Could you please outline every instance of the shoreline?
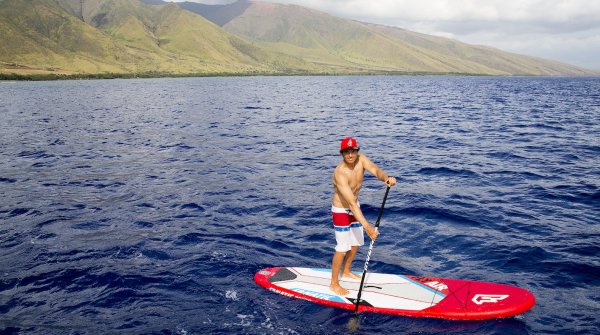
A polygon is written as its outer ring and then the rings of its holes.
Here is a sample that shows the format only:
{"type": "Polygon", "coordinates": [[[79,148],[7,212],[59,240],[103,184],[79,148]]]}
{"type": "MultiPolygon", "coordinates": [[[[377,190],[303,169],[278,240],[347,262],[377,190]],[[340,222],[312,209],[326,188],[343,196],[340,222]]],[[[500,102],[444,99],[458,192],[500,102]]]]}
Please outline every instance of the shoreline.
{"type": "Polygon", "coordinates": [[[182,78],[205,77],[241,77],[296,76],[460,76],[483,77],[487,76],[496,77],[538,77],[542,78],[575,77],[599,77],[600,75],[537,75],[525,74],[521,75],[509,74],[505,75],[451,72],[446,73],[442,72],[420,72],[382,71],[376,71],[374,72],[349,72],[345,73],[335,72],[324,72],[320,73],[306,72],[259,72],[237,73],[232,72],[206,73],[187,73],[183,74],[154,72],[132,73],[100,73],[84,74],[80,73],[76,74],[28,74],[6,73],[0,72],[0,82],[31,81],[84,80],[109,79],[142,79],[165,78],[182,78]]]}

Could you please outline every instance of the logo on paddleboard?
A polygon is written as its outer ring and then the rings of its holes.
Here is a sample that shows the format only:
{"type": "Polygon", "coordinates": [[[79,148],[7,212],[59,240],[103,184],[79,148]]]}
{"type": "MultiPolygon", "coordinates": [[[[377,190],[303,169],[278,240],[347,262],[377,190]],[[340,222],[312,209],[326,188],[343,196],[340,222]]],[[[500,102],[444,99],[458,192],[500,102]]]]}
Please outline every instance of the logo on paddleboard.
{"type": "Polygon", "coordinates": [[[291,294],[271,287],[271,288],[268,289],[271,291],[288,297],[293,297],[295,296],[291,294]]]}
{"type": "Polygon", "coordinates": [[[480,305],[484,303],[496,303],[505,299],[509,297],[509,295],[501,295],[495,294],[497,295],[491,294],[478,294],[474,296],[472,300],[475,304],[480,305]]]}

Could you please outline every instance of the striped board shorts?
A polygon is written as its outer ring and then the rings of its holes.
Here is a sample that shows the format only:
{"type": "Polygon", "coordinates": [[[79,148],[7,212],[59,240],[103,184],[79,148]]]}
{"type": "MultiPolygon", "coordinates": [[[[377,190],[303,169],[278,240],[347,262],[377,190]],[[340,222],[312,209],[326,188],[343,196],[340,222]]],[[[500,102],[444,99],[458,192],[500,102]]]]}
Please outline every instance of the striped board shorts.
{"type": "Polygon", "coordinates": [[[349,209],[332,206],[332,212],[334,232],[335,232],[336,243],[335,252],[346,252],[350,250],[352,246],[360,246],[364,245],[364,234],[362,225],[356,221],[353,215],[349,209]]]}

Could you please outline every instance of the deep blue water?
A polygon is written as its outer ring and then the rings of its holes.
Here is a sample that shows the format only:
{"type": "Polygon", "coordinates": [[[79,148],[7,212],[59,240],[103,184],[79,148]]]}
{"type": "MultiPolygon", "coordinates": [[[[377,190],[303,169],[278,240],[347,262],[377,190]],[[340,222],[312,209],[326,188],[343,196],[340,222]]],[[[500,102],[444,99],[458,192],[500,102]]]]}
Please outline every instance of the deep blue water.
{"type": "MultiPolygon", "coordinates": [[[[398,177],[399,185],[390,192],[369,271],[481,280],[517,285],[533,292],[538,303],[531,311],[515,318],[474,322],[422,319],[361,313],[359,334],[600,334],[600,78],[374,77],[280,77],[210,78],[0,83],[0,334],[345,334],[353,313],[284,297],[264,290],[252,281],[255,271],[277,265],[329,267],[334,244],[330,223],[331,173],[340,160],[338,140],[349,135],[357,137],[364,153],[384,170],[398,177]]],[[[368,219],[374,221],[386,188],[368,175],[361,193],[361,203],[368,219]]],[[[362,269],[367,247],[360,250],[353,268],[362,269]]]]}

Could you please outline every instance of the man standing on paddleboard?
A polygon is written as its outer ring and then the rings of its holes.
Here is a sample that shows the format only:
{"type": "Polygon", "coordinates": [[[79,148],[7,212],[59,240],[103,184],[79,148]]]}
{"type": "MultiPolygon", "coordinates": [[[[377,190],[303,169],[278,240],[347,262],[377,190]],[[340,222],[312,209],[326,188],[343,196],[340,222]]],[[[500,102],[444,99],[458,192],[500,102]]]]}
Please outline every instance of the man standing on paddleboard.
{"type": "Polygon", "coordinates": [[[333,176],[334,193],[332,203],[332,212],[335,235],[337,243],[332,261],[332,275],[330,289],[337,294],[343,296],[350,292],[339,284],[340,269],[343,278],[347,278],[360,280],[361,277],[351,272],[351,264],[360,246],[364,244],[364,237],[363,228],[371,239],[375,240],[380,233],[368,223],[359,206],[358,197],[363,182],[365,170],[369,172],[390,187],[396,184],[396,179],[389,176],[364,155],[358,153],[360,148],[355,138],[346,138],[341,141],[340,152],[343,158],[342,162],[336,167],[333,176]]]}

